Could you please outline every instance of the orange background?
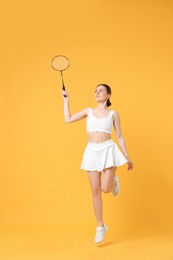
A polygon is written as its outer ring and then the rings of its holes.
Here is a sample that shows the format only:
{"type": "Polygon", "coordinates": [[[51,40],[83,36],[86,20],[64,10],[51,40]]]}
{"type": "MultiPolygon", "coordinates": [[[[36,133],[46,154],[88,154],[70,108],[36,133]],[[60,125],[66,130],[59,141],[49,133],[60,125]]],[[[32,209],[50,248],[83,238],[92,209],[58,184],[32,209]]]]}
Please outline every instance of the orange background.
{"type": "MultiPolygon", "coordinates": [[[[173,127],[172,123],[173,49],[173,4],[170,0],[148,1],[109,1],[102,0],[86,1],[81,0],[67,1],[22,1],[1,1],[1,77],[0,81],[1,89],[0,101],[1,105],[1,173],[0,192],[1,204],[0,225],[2,241],[12,241],[7,235],[5,240],[4,235],[13,232],[14,238],[21,232],[49,232],[57,235],[56,241],[62,241],[63,234],[75,233],[92,241],[95,231],[96,223],[91,200],[91,192],[86,173],[80,169],[83,152],[87,142],[87,136],[85,130],[85,120],[72,124],[65,124],[63,116],[63,100],[61,96],[61,83],[60,74],[52,69],[50,64],[51,60],[55,55],[62,54],[68,57],[70,61],[70,68],[64,72],[65,84],[69,93],[71,113],[75,113],[88,106],[92,107],[96,106],[94,95],[95,86],[100,83],[106,83],[112,87],[111,108],[119,112],[123,134],[125,138],[128,152],[134,164],[134,171],[127,171],[127,165],[118,168],[117,173],[120,179],[121,191],[117,198],[109,194],[103,194],[104,210],[104,221],[116,233],[109,233],[110,238],[125,239],[147,236],[151,234],[173,234],[173,210],[172,203],[173,193],[172,148],[173,143],[172,138],[173,127]]],[[[112,136],[116,142],[115,132],[112,136]]]]}

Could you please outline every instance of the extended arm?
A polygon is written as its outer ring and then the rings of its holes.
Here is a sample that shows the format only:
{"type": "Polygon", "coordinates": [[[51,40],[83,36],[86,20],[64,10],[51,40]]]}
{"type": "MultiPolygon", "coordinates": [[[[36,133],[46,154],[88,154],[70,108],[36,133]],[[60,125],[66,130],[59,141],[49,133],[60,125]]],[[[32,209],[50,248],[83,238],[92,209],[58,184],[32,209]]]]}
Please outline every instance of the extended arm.
{"type": "Polygon", "coordinates": [[[66,97],[62,96],[64,97],[64,116],[65,122],[69,123],[78,121],[86,117],[88,113],[88,108],[86,108],[77,113],[76,113],[72,115],[71,115],[70,111],[69,102],[69,97],[67,92],[66,91],[62,91],[62,94],[66,94],[68,96],[66,97]]]}

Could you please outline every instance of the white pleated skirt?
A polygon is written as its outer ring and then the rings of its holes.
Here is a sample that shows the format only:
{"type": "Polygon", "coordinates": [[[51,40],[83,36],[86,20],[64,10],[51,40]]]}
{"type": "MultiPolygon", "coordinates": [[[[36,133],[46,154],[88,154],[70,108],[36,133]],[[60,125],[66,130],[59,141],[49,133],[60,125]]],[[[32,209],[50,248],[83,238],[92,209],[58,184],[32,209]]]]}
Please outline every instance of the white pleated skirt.
{"type": "Polygon", "coordinates": [[[81,169],[88,171],[96,171],[100,172],[105,169],[114,166],[116,167],[119,166],[126,164],[128,161],[120,150],[116,143],[111,139],[108,140],[100,143],[94,143],[88,142],[84,152],[81,165],[81,169]]]}

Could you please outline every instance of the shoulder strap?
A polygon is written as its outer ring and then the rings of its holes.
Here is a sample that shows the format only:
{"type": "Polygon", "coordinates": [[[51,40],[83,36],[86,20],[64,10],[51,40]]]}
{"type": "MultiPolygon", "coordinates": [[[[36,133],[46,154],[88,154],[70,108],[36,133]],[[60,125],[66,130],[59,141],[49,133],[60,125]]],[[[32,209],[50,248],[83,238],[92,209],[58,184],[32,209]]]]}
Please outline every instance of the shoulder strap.
{"type": "Polygon", "coordinates": [[[111,110],[109,114],[109,117],[112,117],[115,111],[113,110],[111,110]]]}
{"type": "Polygon", "coordinates": [[[88,116],[91,116],[92,112],[92,109],[90,108],[88,108],[88,116]]]}

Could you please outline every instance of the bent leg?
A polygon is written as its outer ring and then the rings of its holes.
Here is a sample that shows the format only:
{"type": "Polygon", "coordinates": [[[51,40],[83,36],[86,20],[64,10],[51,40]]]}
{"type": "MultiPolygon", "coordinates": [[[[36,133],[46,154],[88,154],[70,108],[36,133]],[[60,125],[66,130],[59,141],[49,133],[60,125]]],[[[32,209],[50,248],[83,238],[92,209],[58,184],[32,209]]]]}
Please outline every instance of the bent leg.
{"type": "Polygon", "coordinates": [[[113,178],[115,174],[117,167],[109,167],[111,168],[104,169],[103,172],[101,183],[101,190],[106,193],[108,193],[112,191],[115,186],[115,182],[114,182],[113,178]]]}
{"type": "Polygon", "coordinates": [[[101,173],[96,171],[87,171],[88,177],[92,191],[92,198],[93,206],[96,218],[98,225],[99,226],[103,226],[104,224],[103,220],[102,207],[101,187],[101,173]]]}

